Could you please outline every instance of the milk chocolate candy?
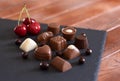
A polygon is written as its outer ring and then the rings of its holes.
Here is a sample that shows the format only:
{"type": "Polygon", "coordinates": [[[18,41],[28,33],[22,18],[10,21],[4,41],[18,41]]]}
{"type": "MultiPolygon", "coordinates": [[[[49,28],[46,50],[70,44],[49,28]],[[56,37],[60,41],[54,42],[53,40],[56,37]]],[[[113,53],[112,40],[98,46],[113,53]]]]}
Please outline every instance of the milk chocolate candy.
{"type": "Polygon", "coordinates": [[[48,29],[46,30],[53,32],[54,35],[59,34],[60,30],[60,25],[56,23],[52,23],[48,24],[48,29]]]}
{"type": "Polygon", "coordinates": [[[48,45],[44,45],[44,46],[36,48],[34,54],[35,58],[39,60],[51,60],[52,56],[52,52],[50,47],[48,45]]]}
{"type": "Polygon", "coordinates": [[[87,36],[86,36],[82,34],[80,36],[79,34],[76,38],[75,36],[75,43],[74,43],[77,48],[80,49],[87,49],[88,47],[88,41],[87,36]]]}
{"type": "Polygon", "coordinates": [[[62,72],[65,72],[71,69],[72,67],[72,65],[67,61],[58,56],[56,57],[52,60],[51,65],[58,70],[62,72]]]}
{"type": "Polygon", "coordinates": [[[61,36],[57,36],[50,39],[50,45],[52,49],[53,50],[60,51],[66,48],[67,44],[66,39],[61,36]]]}
{"type": "Polygon", "coordinates": [[[53,38],[53,33],[51,32],[45,32],[39,35],[38,36],[37,38],[38,42],[43,42],[47,43],[52,36],[53,38]]]}
{"type": "Polygon", "coordinates": [[[67,60],[73,59],[79,56],[80,56],[80,52],[78,48],[73,45],[69,45],[64,51],[63,54],[64,58],[69,59],[67,60]]]}
{"type": "Polygon", "coordinates": [[[64,38],[69,41],[72,40],[74,40],[76,32],[76,29],[73,27],[64,27],[66,28],[62,28],[62,33],[64,38]]]}

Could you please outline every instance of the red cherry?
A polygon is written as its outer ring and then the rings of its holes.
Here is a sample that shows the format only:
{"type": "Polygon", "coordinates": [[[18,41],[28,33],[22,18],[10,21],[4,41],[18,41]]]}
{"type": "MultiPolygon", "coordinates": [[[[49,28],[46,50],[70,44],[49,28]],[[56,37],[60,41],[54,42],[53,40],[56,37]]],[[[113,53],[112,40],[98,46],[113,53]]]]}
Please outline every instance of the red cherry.
{"type": "Polygon", "coordinates": [[[14,30],[14,31],[16,34],[17,35],[21,37],[25,36],[27,33],[26,25],[22,24],[20,25],[15,27],[14,30]]]}
{"type": "Polygon", "coordinates": [[[27,26],[27,30],[30,34],[35,35],[39,34],[41,28],[39,23],[35,22],[37,23],[32,23],[28,25],[27,26]]]}
{"type": "Polygon", "coordinates": [[[28,25],[31,23],[35,23],[37,21],[34,19],[30,18],[30,21],[28,17],[23,19],[23,24],[28,25]]]}

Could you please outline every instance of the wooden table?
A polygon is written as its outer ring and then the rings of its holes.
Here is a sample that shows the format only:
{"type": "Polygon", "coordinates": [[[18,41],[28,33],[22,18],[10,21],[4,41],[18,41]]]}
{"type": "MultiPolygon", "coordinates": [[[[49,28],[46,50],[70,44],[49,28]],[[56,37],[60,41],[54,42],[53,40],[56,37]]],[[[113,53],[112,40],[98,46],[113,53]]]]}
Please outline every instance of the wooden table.
{"type": "MultiPolygon", "coordinates": [[[[107,32],[107,39],[105,47],[101,65],[99,73],[98,81],[120,81],[120,0],[25,0],[0,0],[0,18],[6,19],[10,19],[17,20],[21,9],[23,6],[24,2],[26,2],[30,14],[32,18],[33,18],[40,22],[45,23],[55,22],[63,25],[67,25],[81,27],[99,30],[106,30],[107,32]]],[[[23,18],[26,16],[24,12],[23,17],[23,18]]]]}

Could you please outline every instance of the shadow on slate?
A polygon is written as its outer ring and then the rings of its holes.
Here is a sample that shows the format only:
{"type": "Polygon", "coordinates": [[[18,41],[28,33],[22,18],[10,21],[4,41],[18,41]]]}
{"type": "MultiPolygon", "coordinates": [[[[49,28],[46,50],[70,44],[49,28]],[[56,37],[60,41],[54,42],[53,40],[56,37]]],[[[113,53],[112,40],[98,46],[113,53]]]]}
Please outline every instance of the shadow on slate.
{"type": "MultiPolygon", "coordinates": [[[[39,61],[37,61],[32,57],[32,53],[34,52],[29,53],[31,54],[31,57],[27,60],[22,60],[21,56],[20,52],[21,53],[17,46],[14,43],[14,42],[17,37],[14,33],[13,30],[13,28],[17,25],[17,21],[8,20],[0,19],[0,81],[96,81],[99,67],[101,57],[104,47],[104,45],[106,37],[106,32],[104,31],[91,30],[87,29],[82,29],[78,28],[77,31],[77,35],[83,32],[87,34],[90,47],[93,51],[92,55],[84,57],[86,58],[86,63],[82,65],[77,65],[77,60],[73,60],[69,61],[73,64],[73,68],[70,70],[66,72],[62,73],[55,70],[51,69],[48,71],[43,71],[39,70],[39,61]]],[[[47,27],[47,25],[41,23],[42,31],[45,31],[47,27]]],[[[35,36],[29,36],[35,39],[35,36]]],[[[28,35],[27,37],[29,37],[28,35]]]]}

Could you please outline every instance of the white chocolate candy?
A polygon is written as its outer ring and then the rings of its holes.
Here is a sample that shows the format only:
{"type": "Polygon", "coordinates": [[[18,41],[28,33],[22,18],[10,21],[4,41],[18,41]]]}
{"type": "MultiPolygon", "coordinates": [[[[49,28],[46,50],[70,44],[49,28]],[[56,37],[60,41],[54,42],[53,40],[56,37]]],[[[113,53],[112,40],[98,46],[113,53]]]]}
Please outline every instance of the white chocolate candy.
{"type": "Polygon", "coordinates": [[[73,45],[70,45],[66,48],[71,49],[73,49],[77,51],[78,52],[80,52],[78,48],[73,45]]]}
{"type": "Polygon", "coordinates": [[[25,52],[28,52],[33,50],[38,47],[37,43],[33,40],[30,38],[26,38],[20,46],[19,48],[25,52]]]}
{"type": "Polygon", "coordinates": [[[74,31],[71,29],[66,29],[65,31],[68,33],[72,33],[74,31]]]}

